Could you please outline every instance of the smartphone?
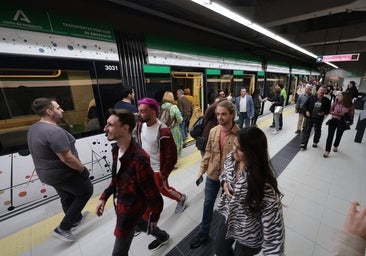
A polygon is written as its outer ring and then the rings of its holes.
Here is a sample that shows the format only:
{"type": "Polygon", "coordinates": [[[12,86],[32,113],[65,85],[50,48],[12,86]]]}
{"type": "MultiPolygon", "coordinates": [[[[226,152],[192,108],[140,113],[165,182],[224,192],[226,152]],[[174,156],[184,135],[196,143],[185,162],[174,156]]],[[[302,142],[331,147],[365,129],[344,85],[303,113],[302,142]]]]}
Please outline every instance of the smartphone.
{"type": "Polygon", "coordinates": [[[199,186],[203,181],[203,176],[201,175],[196,181],[196,185],[199,186]]]}

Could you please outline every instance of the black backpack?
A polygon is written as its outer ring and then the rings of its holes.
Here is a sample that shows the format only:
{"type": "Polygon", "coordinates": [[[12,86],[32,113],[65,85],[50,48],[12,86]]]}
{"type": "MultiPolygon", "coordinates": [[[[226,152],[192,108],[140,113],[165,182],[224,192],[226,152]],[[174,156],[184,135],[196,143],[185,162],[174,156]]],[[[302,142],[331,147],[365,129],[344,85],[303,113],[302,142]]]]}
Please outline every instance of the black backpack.
{"type": "Polygon", "coordinates": [[[193,125],[190,130],[190,136],[195,139],[202,134],[204,126],[203,123],[204,123],[204,119],[203,116],[200,116],[197,120],[193,125]]]}

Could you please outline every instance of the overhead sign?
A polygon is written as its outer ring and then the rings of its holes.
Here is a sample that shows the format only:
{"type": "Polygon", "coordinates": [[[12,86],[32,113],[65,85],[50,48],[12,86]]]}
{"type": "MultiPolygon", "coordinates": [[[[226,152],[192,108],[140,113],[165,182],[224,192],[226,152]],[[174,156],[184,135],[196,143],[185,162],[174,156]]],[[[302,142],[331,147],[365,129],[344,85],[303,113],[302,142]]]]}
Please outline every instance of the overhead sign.
{"type": "Polygon", "coordinates": [[[358,61],[359,59],[359,53],[354,53],[350,54],[346,54],[334,55],[329,55],[321,56],[317,58],[317,62],[339,62],[354,61],[358,61]]]}
{"type": "Polygon", "coordinates": [[[113,27],[108,24],[92,21],[88,21],[76,18],[73,18],[56,14],[23,7],[14,6],[7,4],[5,5],[1,4],[0,13],[0,27],[5,27],[17,29],[33,31],[47,33],[91,39],[110,42],[116,42],[113,27]]]}

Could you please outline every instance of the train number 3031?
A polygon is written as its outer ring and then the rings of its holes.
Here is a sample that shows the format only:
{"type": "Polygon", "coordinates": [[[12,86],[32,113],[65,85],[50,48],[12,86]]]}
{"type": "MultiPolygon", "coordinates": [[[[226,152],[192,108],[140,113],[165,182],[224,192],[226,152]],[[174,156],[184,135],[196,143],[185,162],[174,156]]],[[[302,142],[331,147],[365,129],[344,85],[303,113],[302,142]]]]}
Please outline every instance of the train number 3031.
{"type": "Polygon", "coordinates": [[[118,66],[116,65],[105,65],[105,70],[108,71],[117,71],[118,70],[118,66]]]}

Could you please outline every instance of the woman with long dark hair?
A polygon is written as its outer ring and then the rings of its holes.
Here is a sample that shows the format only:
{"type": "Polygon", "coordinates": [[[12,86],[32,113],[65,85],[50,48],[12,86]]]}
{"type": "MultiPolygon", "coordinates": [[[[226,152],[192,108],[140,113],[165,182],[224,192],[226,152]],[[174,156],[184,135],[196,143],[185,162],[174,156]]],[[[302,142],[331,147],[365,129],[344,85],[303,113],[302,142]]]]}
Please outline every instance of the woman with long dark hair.
{"type": "Polygon", "coordinates": [[[277,182],[269,160],[267,140],[265,135],[262,130],[253,126],[238,131],[233,142],[233,151],[228,154],[226,158],[223,171],[220,177],[220,181],[225,193],[222,194],[218,207],[218,211],[222,214],[221,225],[216,240],[216,255],[221,256],[234,255],[249,256],[254,255],[263,250],[263,255],[284,255],[284,251],[285,231],[281,201],[282,195],[278,188],[277,182]],[[236,241],[234,250],[232,246],[236,241]]]}

